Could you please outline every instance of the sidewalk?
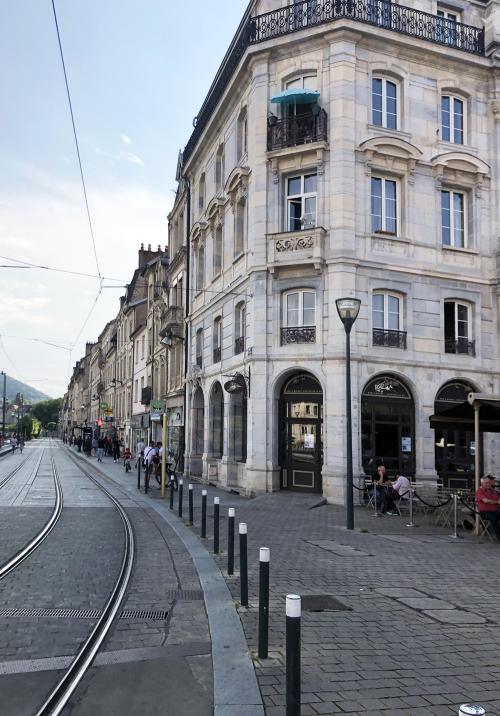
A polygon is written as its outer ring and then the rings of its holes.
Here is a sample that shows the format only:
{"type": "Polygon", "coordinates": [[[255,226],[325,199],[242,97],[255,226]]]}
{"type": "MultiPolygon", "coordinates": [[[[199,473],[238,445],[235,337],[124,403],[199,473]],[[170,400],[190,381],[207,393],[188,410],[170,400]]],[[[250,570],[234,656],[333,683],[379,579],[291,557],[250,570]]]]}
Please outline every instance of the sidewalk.
{"type": "MultiPolygon", "coordinates": [[[[460,703],[475,702],[485,706],[488,716],[500,713],[500,641],[497,637],[500,614],[498,608],[498,576],[500,569],[500,545],[468,535],[458,540],[450,540],[450,530],[436,528],[417,515],[415,521],[420,527],[406,529],[407,517],[375,517],[365,508],[355,508],[356,531],[346,531],[344,508],[329,505],[310,510],[317,498],[305,494],[278,492],[251,500],[208,486],[196,484],[193,534],[199,535],[202,486],[208,490],[207,548],[211,549],[212,508],[213,496],[221,496],[221,550],[226,550],[227,507],[236,507],[236,524],[241,521],[248,523],[250,607],[237,608],[254,661],[267,716],[281,716],[285,713],[284,624],[284,596],[288,593],[330,595],[339,602],[335,611],[304,612],[302,623],[302,714],[382,714],[386,716],[456,715],[460,703]],[[271,547],[270,658],[261,662],[257,658],[258,552],[260,545],[271,547]]],[[[137,481],[134,471],[125,478],[122,466],[119,475],[112,462],[101,467],[119,481],[137,481]]],[[[225,576],[235,602],[239,601],[239,578],[225,576]]],[[[155,486],[146,498],[158,504],[160,494],[155,486]]],[[[215,557],[222,573],[226,575],[226,556],[215,557]]],[[[186,484],[183,521],[188,520],[186,484]]],[[[178,522],[176,493],[175,512],[169,516],[178,522]]]]}

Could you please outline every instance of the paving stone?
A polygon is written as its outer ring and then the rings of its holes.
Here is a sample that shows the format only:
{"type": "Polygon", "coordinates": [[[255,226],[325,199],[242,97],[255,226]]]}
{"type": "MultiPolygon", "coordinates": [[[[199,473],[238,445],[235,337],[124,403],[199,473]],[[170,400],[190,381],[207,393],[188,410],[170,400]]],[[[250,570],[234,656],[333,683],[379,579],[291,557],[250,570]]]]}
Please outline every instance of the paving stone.
{"type": "Polygon", "coordinates": [[[431,610],[423,610],[425,615],[426,614],[444,623],[453,624],[484,624],[487,620],[480,615],[465,611],[453,609],[454,610],[446,609],[440,610],[435,609],[431,610]]]}

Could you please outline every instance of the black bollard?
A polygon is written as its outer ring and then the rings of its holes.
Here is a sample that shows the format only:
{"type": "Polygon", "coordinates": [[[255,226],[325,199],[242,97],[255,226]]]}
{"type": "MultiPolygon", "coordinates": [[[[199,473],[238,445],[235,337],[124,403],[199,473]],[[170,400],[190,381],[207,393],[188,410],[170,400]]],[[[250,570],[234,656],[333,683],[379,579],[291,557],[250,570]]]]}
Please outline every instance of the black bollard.
{"type": "Polygon", "coordinates": [[[147,494],[149,486],[149,477],[150,465],[147,461],[145,468],[144,476],[145,482],[145,494],[147,494]]]}
{"type": "Polygon", "coordinates": [[[206,538],[206,520],[207,498],[207,490],[202,490],[202,505],[201,528],[201,538],[206,538]]]}
{"type": "Polygon", "coordinates": [[[171,477],[169,485],[170,493],[169,498],[170,496],[170,510],[174,510],[174,481],[171,477]]]}
{"type": "Polygon", "coordinates": [[[239,542],[240,564],[240,601],[242,606],[248,607],[248,575],[247,552],[247,523],[239,523],[239,542]]]}
{"type": "Polygon", "coordinates": [[[259,615],[258,638],[258,654],[259,658],[263,659],[268,657],[268,635],[269,613],[269,573],[270,549],[266,547],[261,547],[259,557],[259,615]]]}
{"type": "Polygon", "coordinates": [[[194,523],[194,517],[193,494],[193,485],[189,483],[188,488],[188,495],[189,517],[189,525],[193,525],[194,523]]]}
{"type": "Polygon", "coordinates": [[[234,575],[234,535],[235,513],[235,508],[228,508],[228,554],[227,569],[228,575],[234,575]]]}
{"type": "Polygon", "coordinates": [[[300,716],[301,702],[301,645],[300,641],[301,633],[301,597],[297,595],[292,594],[286,596],[286,716],[300,716]]]}
{"type": "Polygon", "coordinates": [[[140,489],[141,475],[141,464],[142,460],[140,454],[137,461],[137,489],[141,490],[140,489]]]}
{"type": "Polygon", "coordinates": [[[214,497],[214,527],[213,544],[213,548],[214,554],[219,554],[219,497],[214,497]]]}
{"type": "Polygon", "coordinates": [[[182,518],[183,508],[183,480],[181,479],[179,480],[178,497],[178,516],[182,518]]]}

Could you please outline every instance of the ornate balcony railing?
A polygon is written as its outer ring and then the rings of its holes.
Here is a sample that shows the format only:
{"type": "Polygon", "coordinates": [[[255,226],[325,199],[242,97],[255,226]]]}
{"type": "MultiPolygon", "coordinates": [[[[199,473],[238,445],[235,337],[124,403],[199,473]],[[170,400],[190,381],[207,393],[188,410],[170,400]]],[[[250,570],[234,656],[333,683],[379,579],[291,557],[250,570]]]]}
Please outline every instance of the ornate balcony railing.
{"type": "Polygon", "coordinates": [[[395,347],[401,349],[407,349],[407,332],[405,331],[390,330],[374,328],[372,336],[374,346],[380,346],[395,347]]]}
{"type": "Polygon", "coordinates": [[[475,348],[475,341],[464,338],[453,339],[447,338],[445,340],[445,352],[452,354],[461,354],[468,355],[473,357],[476,355],[475,348]]]}
{"type": "Polygon", "coordinates": [[[249,23],[253,25],[250,36],[250,43],[259,42],[343,18],[350,19],[372,25],[475,54],[484,54],[484,31],[479,28],[452,21],[418,10],[384,0],[303,0],[290,5],[252,18],[249,23]]]}
{"type": "Polygon", "coordinates": [[[312,327],[285,327],[281,328],[281,345],[304,343],[316,343],[316,329],[313,325],[312,327]]]}
{"type": "Polygon", "coordinates": [[[220,362],[221,360],[221,348],[219,347],[213,349],[213,362],[216,363],[220,362]]]}
{"type": "Polygon", "coordinates": [[[268,151],[301,145],[313,142],[327,140],[327,115],[324,109],[320,109],[318,113],[313,113],[280,119],[273,117],[268,118],[267,143],[267,147],[268,151]]]}
{"type": "Polygon", "coordinates": [[[245,340],[244,336],[240,336],[235,339],[235,346],[234,351],[235,355],[244,352],[245,340]]]}

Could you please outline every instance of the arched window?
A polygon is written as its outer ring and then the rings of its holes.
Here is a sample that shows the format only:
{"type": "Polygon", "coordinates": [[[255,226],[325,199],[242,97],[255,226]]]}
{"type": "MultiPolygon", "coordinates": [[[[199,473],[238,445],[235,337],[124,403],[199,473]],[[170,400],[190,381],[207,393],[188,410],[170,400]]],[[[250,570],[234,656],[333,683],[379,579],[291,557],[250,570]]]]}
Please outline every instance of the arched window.
{"type": "Polygon", "coordinates": [[[248,130],[247,109],[245,106],[241,111],[238,117],[237,126],[237,161],[240,161],[247,153],[247,141],[248,130]]]}
{"type": "Polygon", "coordinates": [[[406,331],[403,330],[404,326],[403,315],[403,296],[398,293],[387,291],[378,290],[374,292],[372,299],[372,315],[373,345],[406,348],[406,331]]]}
{"type": "Polygon", "coordinates": [[[245,390],[243,392],[231,395],[230,404],[230,438],[228,446],[229,457],[238,462],[246,462],[247,452],[247,394],[245,390]]]}
{"type": "Polygon", "coordinates": [[[203,244],[199,246],[197,254],[197,283],[196,281],[197,290],[200,291],[203,289],[205,281],[205,249],[203,244]]]}
{"type": "Polygon", "coordinates": [[[216,382],[212,390],[210,400],[210,451],[213,458],[221,458],[223,454],[223,433],[224,407],[223,392],[220,383],[216,382]]]}
{"type": "Polygon", "coordinates": [[[372,124],[378,126],[395,130],[399,128],[398,114],[399,94],[399,87],[397,82],[386,77],[374,76],[372,79],[372,124]]]}
{"type": "Polygon", "coordinates": [[[468,303],[453,300],[449,300],[444,302],[444,331],[445,353],[462,354],[475,356],[475,342],[472,338],[471,307],[468,303]]]}
{"type": "Polygon", "coordinates": [[[201,368],[203,364],[203,328],[197,328],[196,335],[195,349],[196,351],[196,365],[201,368]]]}
{"type": "Polygon", "coordinates": [[[222,268],[223,246],[223,230],[221,225],[219,224],[215,229],[213,233],[213,274],[214,278],[218,276],[221,272],[222,268]]]}
{"type": "Polygon", "coordinates": [[[246,322],[246,306],[244,302],[237,303],[235,310],[235,355],[244,352],[245,348],[246,322]]]}
{"type": "Polygon", "coordinates": [[[198,387],[193,397],[192,408],[192,432],[191,439],[192,453],[197,456],[201,456],[204,452],[204,398],[203,393],[200,387],[198,387]]]}
{"type": "Polygon", "coordinates": [[[441,95],[441,140],[457,144],[464,144],[465,126],[464,102],[461,98],[448,94],[441,95]]]}
{"type": "Polygon", "coordinates": [[[235,218],[234,241],[234,257],[236,258],[244,252],[246,238],[247,224],[247,204],[246,199],[243,197],[238,200],[235,209],[235,218]]]}
{"type": "Polygon", "coordinates": [[[218,316],[214,319],[213,328],[213,335],[212,339],[213,347],[213,362],[216,363],[220,362],[221,358],[222,338],[222,316],[218,316]]]}
{"type": "Polygon", "coordinates": [[[198,187],[198,207],[200,211],[204,209],[205,205],[205,200],[206,184],[205,173],[202,173],[199,180],[198,187]]]}
{"type": "Polygon", "coordinates": [[[215,164],[215,177],[216,191],[219,195],[223,190],[225,178],[225,159],[224,144],[221,144],[217,150],[215,164]]]}

